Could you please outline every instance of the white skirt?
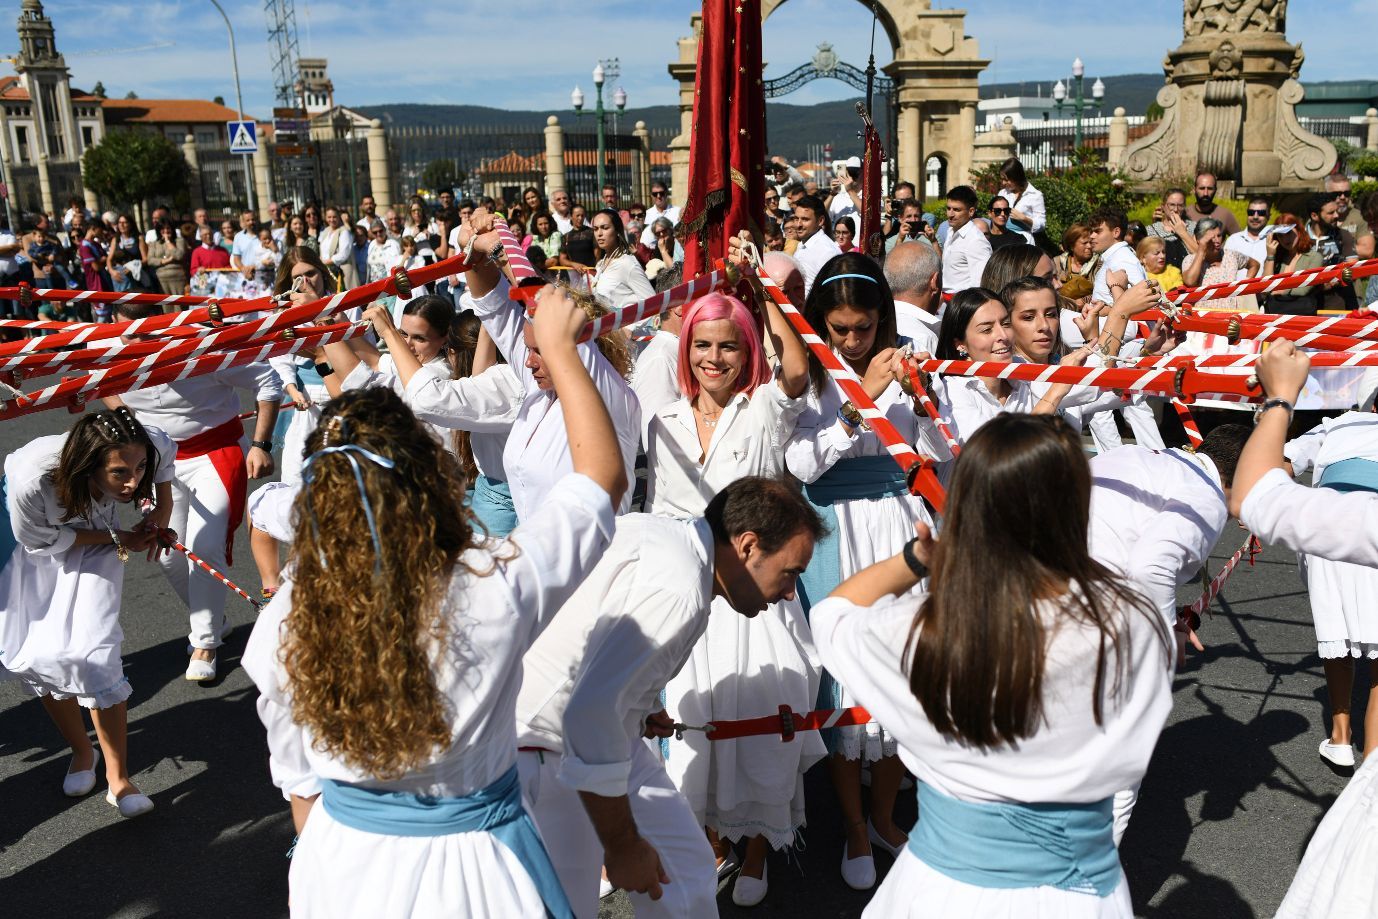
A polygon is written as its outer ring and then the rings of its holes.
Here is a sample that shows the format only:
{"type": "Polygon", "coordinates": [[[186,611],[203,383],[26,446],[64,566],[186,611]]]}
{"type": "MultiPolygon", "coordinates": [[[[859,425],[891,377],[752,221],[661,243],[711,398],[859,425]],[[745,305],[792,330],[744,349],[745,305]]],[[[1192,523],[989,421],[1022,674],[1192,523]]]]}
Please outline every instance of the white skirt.
{"type": "Polygon", "coordinates": [[[1302,562],[1304,578],[1309,590],[1319,656],[1324,659],[1351,657],[1378,658],[1378,605],[1374,602],[1378,594],[1378,569],[1304,555],[1302,562]]]}
{"type": "Polygon", "coordinates": [[[956,919],[1130,919],[1134,916],[1128,885],[1123,876],[1115,890],[1107,897],[1068,891],[1049,886],[1008,889],[983,888],[953,879],[935,870],[905,848],[900,854],[863,913],[863,919],[944,919],[949,916],[956,919]]]}
{"type": "MultiPolygon", "coordinates": [[[[932,522],[920,498],[911,495],[874,499],[861,499],[839,502],[834,506],[837,515],[840,570],[844,579],[880,561],[894,557],[915,534],[915,522],[923,521],[932,527],[932,522]]],[[[828,747],[846,759],[871,763],[897,754],[897,742],[877,721],[864,724],[834,728],[828,747]]],[[[819,699],[820,707],[850,708],[859,704],[842,684],[829,680],[836,688],[830,700],[819,699]]]]}
{"type": "MultiPolygon", "coordinates": [[[[714,598],[707,631],[695,645],[687,662],[666,688],[667,710],[678,722],[689,724],[777,715],[781,703],[802,714],[811,710],[817,693],[819,668],[809,631],[797,600],[774,604],[752,619],[739,614],[722,598],[714,598]]],[[[791,844],[796,830],[805,825],[803,773],[824,755],[825,749],[817,731],[800,732],[791,743],[769,735],[710,742],[703,732],[687,732],[683,741],[671,740],[666,770],[701,822],[731,841],[762,834],[775,849],[791,844]]]]}
{"type": "Polygon", "coordinates": [[[336,822],[319,802],[313,808],[292,854],[289,872],[290,914],[297,919],[377,919],[381,917],[544,917],[545,909],[537,888],[514,853],[487,832],[468,832],[435,837],[390,836],[356,830],[336,822]]]}
{"type": "Polygon", "coordinates": [[[306,410],[291,409],[291,418],[284,436],[281,460],[281,482],[290,485],[300,485],[304,459],[303,452],[307,439],[317,426],[321,416],[321,406],[331,398],[325,385],[307,384],[301,390],[312,402],[312,406],[306,410]]]}
{"type": "Polygon", "coordinates": [[[1367,758],[1321,822],[1307,847],[1296,875],[1276,915],[1276,919],[1346,919],[1378,915],[1378,754],[1367,758]]]}
{"type": "Polygon", "coordinates": [[[124,572],[113,545],[75,546],[58,556],[38,556],[17,547],[0,572],[0,658],[7,679],[19,679],[30,693],[39,696],[50,695],[59,700],[74,697],[83,707],[105,709],[125,701],[133,692],[124,675],[120,651],[123,635],[119,620],[124,572]]]}

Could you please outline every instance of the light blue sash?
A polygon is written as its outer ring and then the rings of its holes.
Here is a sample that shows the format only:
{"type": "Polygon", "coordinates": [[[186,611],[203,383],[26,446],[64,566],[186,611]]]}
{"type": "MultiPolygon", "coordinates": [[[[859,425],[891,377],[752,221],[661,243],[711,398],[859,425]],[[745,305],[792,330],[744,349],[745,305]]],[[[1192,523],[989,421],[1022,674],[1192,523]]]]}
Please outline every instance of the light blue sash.
{"type": "Polygon", "coordinates": [[[495,537],[505,537],[517,526],[517,520],[509,483],[480,475],[475,480],[470,500],[470,509],[481,521],[489,535],[495,537]]]}
{"type": "Polygon", "coordinates": [[[1004,889],[1050,886],[1069,891],[1107,897],[1120,885],[1122,873],[1113,838],[1113,797],[1089,804],[1054,804],[970,803],[947,796],[922,782],[918,783],[919,821],[909,835],[908,849],[929,867],[955,880],[983,888],[1004,889]]]}
{"type": "Polygon", "coordinates": [[[1378,492],[1378,462],[1366,459],[1352,458],[1333,463],[1325,468],[1317,485],[1343,492],[1361,491],[1378,492]]]}
{"type": "MultiPolygon", "coordinates": [[[[803,486],[804,495],[823,519],[828,528],[827,535],[817,542],[811,561],[798,582],[798,596],[806,615],[815,601],[820,601],[841,583],[840,558],[837,515],[834,506],[835,502],[856,499],[873,499],[907,494],[904,474],[888,455],[841,459],[814,482],[803,486]]],[[[817,705],[822,710],[841,706],[841,688],[825,669],[821,676],[817,705]]],[[[835,727],[821,732],[829,752],[836,752],[839,738],[835,727]]]]}
{"type": "Polygon", "coordinates": [[[441,798],[369,789],[356,785],[328,780],[322,782],[321,803],[335,821],[354,829],[382,835],[421,837],[434,837],[469,832],[489,832],[517,857],[536,886],[545,905],[547,915],[559,919],[573,919],[572,911],[544,846],[522,804],[517,767],[513,766],[502,777],[483,789],[463,797],[441,798]]]}

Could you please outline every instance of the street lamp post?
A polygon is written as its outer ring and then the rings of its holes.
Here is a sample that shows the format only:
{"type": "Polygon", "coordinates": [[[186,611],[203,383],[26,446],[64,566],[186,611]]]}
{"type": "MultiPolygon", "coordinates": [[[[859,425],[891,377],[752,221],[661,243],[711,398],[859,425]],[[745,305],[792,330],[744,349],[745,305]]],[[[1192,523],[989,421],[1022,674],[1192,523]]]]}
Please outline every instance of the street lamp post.
{"type": "MultiPolygon", "coordinates": [[[[244,110],[237,61],[237,53],[233,29],[229,19],[218,0],[210,0],[224,20],[229,36],[233,75],[236,90],[237,106],[240,120],[244,121],[244,110]]],[[[247,199],[249,209],[257,213],[254,188],[254,178],[249,154],[244,154],[243,159],[247,199]]]]}
{"type": "Polygon", "coordinates": [[[352,200],[357,208],[360,199],[357,190],[357,172],[355,164],[352,142],[352,136],[354,125],[352,120],[341,108],[333,119],[333,124],[337,137],[343,139],[346,144],[350,174],[350,181],[352,200]]]}
{"type": "Polygon", "coordinates": [[[1099,112],[1103,99],[1105,88],[1103,83],[1098,77],[1092,87],[1092,100],[1087,100],[1084,95],[1084,74],[1085,70],[1083,61],[1079,57],[1074,60],[1072,67],[1074,97],[1068,101],[1067,88],[1060,79],[1053,88],[1053,100],[1060,115],[1065,105],[1071,108],[1075,122],[1074,151],[1083,145],[1083,115],[1093,107],[1099,112]]]}
{"type": "MultiPolygon", "coordinates": [[[[606,120],[609,113],[605,110],[603,100],[603,87],[605,80],[605,70],[601,61],[595,67],[592,74],[596,92],[596,107],[593,113],[596,123],[597,149],[597,180],[600,191],[605,182],[606,138],[606,120]]],[[[571,100],[576,116],[582,116],[585,98],[581,89],[577,85],[571,93],[571,100]]],[[[619,87],[613,94],[613,100],[617,113],[624,111],[627,101],[627,93],[619,87]]]]}

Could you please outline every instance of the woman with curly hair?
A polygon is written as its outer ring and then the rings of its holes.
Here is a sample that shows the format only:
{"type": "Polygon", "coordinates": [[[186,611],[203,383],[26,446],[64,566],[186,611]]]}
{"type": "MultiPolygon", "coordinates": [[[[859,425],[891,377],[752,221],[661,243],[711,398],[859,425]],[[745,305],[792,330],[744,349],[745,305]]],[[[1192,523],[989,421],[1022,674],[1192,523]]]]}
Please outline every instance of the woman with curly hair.
{"type": "Polygon", "coordinates": [[[68,434],[41,437],[9,454],[0,492],[6,511],[0,534],[0,677],[21,681],[28,692],[38,697],[72,751],[73,759],[63,782],[63,794],[76,798],[90,793],[97,783],[96,768],[103,754],[108,788],[106,800],[126,818],[152,811],[154,803],[131,782],[127,761],[127,702],[132,690],[122,668],[119,615],[125,563],[132,552],[148,549],[150,561],[157,555],[152,531],[166,527],[171,514],[174,444],[163,431],[142,426],[127,408],[85,414],[68,434]],[[156,498],[157,508],[145,523],[131,530],[120,527],[117,506],[156,498]],[[101,748],[92,746],[80,709],[89,708],[101,748]]]}
{"type": "MultiPolygon", "coordinates": [[[[491,259],[491,252],[501,251],[501,241],[493,230],[493,218],[485,208],[478,208],[458,231],[457,245],[467,251],[472,245],[472,259],[461,307],[475,311],[522,384],[524,398],[508,436],[503,461],[519,523],[541,506],[557,480],[568,472],[570,459],[565,408],[556,391],[522,304],[509,298],[509,284],[491,259]]],[[[578,347],[579,355],[611,413],[621,448],[627,481],[633,481],[641,430],[639,402],[626,380],[632,363],[624,334],[616,330],[578,347]]],[[[593,298],[567,294],[574,297],[589,319],[608,312],[606,308],[593,298]]],[[[630,508],[631,492],[627,492],[618,513],[624,513],[630,508]]],[[[432,406],[422,404],[421,411],[429,412],[432,406]]]]}
{"type": "Polygon", "coordinates": [[[259,618],[242,662],[261,693],[257,708],[267,730],[272,778],[290,800],[299,835],[289,875],[292,912],[300,917],[571,915],[543,846],[521,804],[518,779],[515,705],[521,678],[520,658],[599,559],[613,532],[613,511],[627,485],[611,420],[574,347],[585,317],[567,296],[546,287],[533,326],[547,372],[570,410],[567,425],[572,469],[508,540],[491,540],[476,531],[473,516],[463,508],[463,481],[456,461],[390,388],[374,387],[333,398],[308,443],[311,452],[297,505],[289,577],[259,618]]]}

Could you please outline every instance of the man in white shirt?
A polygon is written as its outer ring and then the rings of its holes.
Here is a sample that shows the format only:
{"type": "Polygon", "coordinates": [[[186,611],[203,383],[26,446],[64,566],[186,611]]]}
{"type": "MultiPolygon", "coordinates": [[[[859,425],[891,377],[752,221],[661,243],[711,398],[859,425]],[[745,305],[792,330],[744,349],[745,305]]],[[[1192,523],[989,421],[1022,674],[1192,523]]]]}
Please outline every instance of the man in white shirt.
{"type": "Polygon", "coordinates": [[[915,351],[933,354],[937,352],[941,305],[941,262],[936,250],[927,242],[899,242],[885,260],[884,273],[894,295],[896,314],[896,326],[898,335],[909,339],[915,351]]]}
{"type": "Polygon", "coordinates": [[[828,231],[825,206],[820,199],[812,195],[806,195],[798,199],[794,206],[795,230],[800,241],[793,254],[803,276],[806,297],[818,272],[827,261],[840,254],[841,250],[828,231]]]}
{"type": "Polygon", "coordinates": [[[367,231],[371,227],[373,220],[377,217],[376,212],[376,203],[373,195],[365,195],[361,200],[360,205],[359,216],[356,222],[356,226],[362,227],[367,231]]]}
{"type": "Polygon", "coordinates": [[[845,174],[832,180],[833,193],[828,202],[828,213],[830,222],[834,224],[843,217],[857,213],[859,209],[857,201],[860,197],[860,189],[859,185],[862,169],[860,158],[854,156],[845,161],[845,174]]]}
{"type": "Polygon", "coordinates": [[[679,221],[679,208],[671,204],[668,195],[668,189],[665,183],[657,181],[652,184],[651,189],[652,205],[647,208],[644,221],[644,228],[640,237],[641,243],[649,248],[655,249],[655,237],[653,231],[653,224],[659,217],[664,217],[677,225],[679,221]]]}
{"type": "Polygon", "coordinates": [[[246,265],[257,265],[257,260],[253,257],[259,247],[256,216],[252,210],[246,210],[240,213],[239,222],[240,229],[234,235],[231,250],[231,266],[239,270],[246,265]]]}
{"type": "MultiPolygon", "coordinates": [[[[180,541],[217,570],[227,570],[234,532],[243,516],[248,480],[272,474],[271,440],[283,392],[279,377],[267,363],[253,363],[123,394],[104,400],[109,409],[125,404],[145,423],[165,431],[178,444],[173,484],[174,504],[170,527],[178,533],[180,541]],[[257,408],[253,437],[246,450],[238,389],[253,393],[257,408]]],[[[223,585],[179,553],[169,553],[160,560],[165,576],[189,610],[191,659],[185,675],[189,681],[206,682],[216,677],[216,652],[227,629],[224,607],[227,593],[223,585]]],[[[160,312],[154,304],[121,304],[115,307],[117,321],[140,319],[160,312]]]]}
{"type": "Polygon", "coordinates": [[[566,235],[572,228],[571,214],[572,208],[572,203],[568,192],[564,189],[556,189],[551,192],[550,200],[551,214],[560,233],[566,235]]]}
{"type": "Polygon", "coordinates": [[[1108,304],[1113,303],[1116,296],[1146,278],[1146,273],[1133,249],[1123,240],[1127,227],[1127,219],[1124,212],[1111,208],[1102,208],[1093,212],[1088,219],[1093,250],[1101,256],[1100,266],[1095,276],[1092,296],[1094,300],[1108,304]],[[1113,289],[1106,279],[1112,271],[1122,271],[1126,274],[1123,281],[1116,278],[1113,289]]]}
{"type": "Polygon", "coordinates": [[[985,266],[992,253],[990,244],[981,229],[973,223],[978,205],[977,193],[969,186],[958,186],[948,191],[946,212],[949,229],[942,253],[942,272],[944,292],[953,294],[969,288],[980,286],[985,266]]]}
{"type": "Polygon", "coordinates": [[[706,628],[713,598],[720,595],[740,614],[754,617],[770,603],[790,598],[824,528],[796,487],[776,479],[749,476],[732,483],[709,502],[702,518],[679,520],[642,514],[624,515],[602,560],[523,658],[524,677],[517,705],[519,767],[524,795],[576,917],[597,917],[600,865],[605,865],[609,882],[630,892],[638,915],[696,917],[717,914],[715,857],[688,803],[669,780],[661,757],[645,739],[671,736],[674,725],[658,701],[662,688],[683,665],[706,628]]]}
{"type": "MultiPolygon", "coordinates": [[[[679,341],[684,309],[682,303],[661,315],[653,336],[637,356],[629,383],[641,407],[641,441],[643,451],[649,448],[648,428],[657,411],[681,399],[677,376],[679,341]]],[[[677,264],[666,269],[656,278],[655,287],[658,293],[668,290],[682,282],[682,265],[677,264]]]]}
{"type": "MultiPolygon", "coordinates": [[[[1270,214],[1270,204],[1266,198],[1255,197],[1248,200],[1245,229],[1230,235],[1226,240],[1224,248],[1237,251],[1262,266],[1267,258],[1267,237],[1263,232],[1270,214]]],[[[1241,271],[1242,278],[1247,269],[1241,271]]]]}

